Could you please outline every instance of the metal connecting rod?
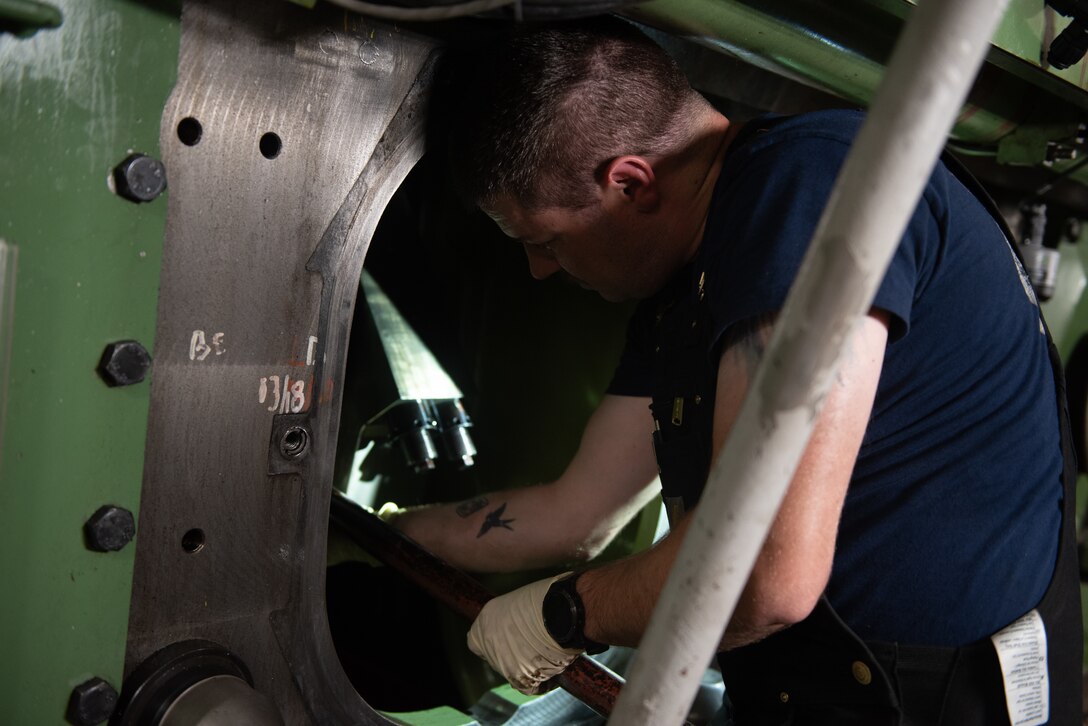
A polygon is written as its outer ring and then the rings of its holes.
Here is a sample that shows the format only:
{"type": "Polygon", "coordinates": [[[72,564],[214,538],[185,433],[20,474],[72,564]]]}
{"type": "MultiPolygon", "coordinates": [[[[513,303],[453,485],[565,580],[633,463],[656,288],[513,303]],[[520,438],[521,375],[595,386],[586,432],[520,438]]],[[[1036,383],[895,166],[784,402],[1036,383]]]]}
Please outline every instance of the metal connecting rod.
{"type": "Polygon", "coordinates": [[[775,332],[728,441],[714,464],[701,501],[609,723],[617,724],[682,724],[704,671],[717,647],[804,450],[850,332],[867,311],[975,75],[1007,0],[925,0],[915,9],[899,41],[871,111],[846,159],[799,275],[779,317],[775,332]]]}

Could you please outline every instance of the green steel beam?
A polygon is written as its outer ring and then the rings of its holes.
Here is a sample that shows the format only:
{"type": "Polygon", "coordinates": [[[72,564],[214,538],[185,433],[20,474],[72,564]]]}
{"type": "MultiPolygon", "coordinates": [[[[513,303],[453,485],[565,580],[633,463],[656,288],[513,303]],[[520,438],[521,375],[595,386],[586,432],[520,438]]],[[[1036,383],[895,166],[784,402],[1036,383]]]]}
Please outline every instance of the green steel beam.
{"type": "MultiPolygon", "coordinates": [[[[831,93],[851,103],[867,107],[881,80],[885,62],[911,5],[905,0],[761,0],[657,0],[632,8],[627,14],[640,22],[695,39],[702,44],[778,74],[831,93]]],[[[1014,0],[998,32],[988,62],[958,120],[952,134],[959,150],[995,156],[1000,141],[1018,132],[1002,152],[1002,158],[1035,165],[1050,161],[1048,140],[1068,146],[1071,129],[1088,115],[1088,93],[1084,93],[1088,61],[1082,61],[1066,71],[1058,72],[1045,66],[1045,50],[1062,21],[1035,0],[1014,0]],[[1020,141],[1025,138],[1040,139],[1041,143],[1024,146],[1020,141]]],[[[1082,183],[1088,183],[1088,170],[1074,175],[1082,183]]]]}
{"type": "MultiPolygon", "coordinates": [[[[886,62],[910,5],[902,0],[760,0],[653,0],[624,12],[635,20],[682,35],[765,69],[831,93],[851,103],[868,106],[882,78],[886,62]]],[[[952,137],[966,142],[992,144],[1035,114],[1054,122],[1076,119],[1088,108],[1088,94],[1051,78],[1048,74],[997,49],[991,53],[989,67],[980,78],[953,131],[952,137]],[[1057,96],[1056,90],[1071,91],[1057,96]],[[1020,73],[1008,71],[1014,65],[1020,73]]]]}
{"type": "MultiPolygon", "coordinates": [[[[1088,95],[1081,92],[1088,89],[1088,59],[1084,59],[1062,71],[1048,65],[1047,54],[1051,41],[1071,22],[1040,0],[1010,0],[1007,10],[992,40],[994,48],[989,55],[988,61],[1055,95],[1062,97],[1084,109],[1088,109],[1088,95]]],[[[912,5],[917,4],[912,0],[869,0],[875,5],[900,18],[905,18],[912,5]]]]}
{"type": "Polygon", "coordinates": [[[1063,71],[1050,66],[1046,61],[1046,56],[1051,40],[1069,24],[1070,20],[1038,0],[1012,0],[992,41],[994,46],[1006,52],[1009,59],[1015,59],[1017,63],[1008,62],[996,54],[991,54],[991,62],[999,63],[1048,90],[1076,102],[1084,109],[1088,109],[1088,96],[1082,92],[1088,90],[1088,60],[1084,59],[1063,71]]]}
{"type": "MultiPolygon", "coordinates": [[[[884,66],[911,5],[905,0],[655,0],[626,9],[625,14],[639,22],[684,37],[774,73],[831,93],[859,107],[869,105],[883,76],[884,66]]],[[[1015,134],[1001,150],[1000,160],[1033,165],[1050,164],[1051,146],[1072,147],[1072,130],[1088,117],[1087,60],[1057,74],[1041,61],[1056,28],[1064,27],[1064,21],[1036,0],[1013,0],[986,63],[951,133],[957,151],[997,157],[1002,141],[1015,134]]],[[[1088,185],[1088,168],[1079,169],[1070,178],[1088,185]]],[[[1059,155],[1053,169],[1059,172],[1070,164],[1059,155]]]]}
{"type": "Polygon", "coordinates": [[[0,222],[0,238],[18,250],[6,393],[6,421],[0,442],[0,509],[8,519],[0,530],[0,578],[5,595],[0,600],[0,724],[62,724],[71,688],[93,675],[121,687],[135,543],[113,553],[91,552],[85,545],[81,528],[101,504],[115,504],[138,513],[148,404],[148,383],[109,389],[95,371],[107,343],[133,338],[152,348],[166,197],[139,206],[114,195],[107,182],[112,168],[132,150],[157,156],[160,114],[176,77],[179,32],[177,3],[124,0],[62,0],[64,22],[58,30],[42,30],[26,39],[0,33],[0,222]]]}

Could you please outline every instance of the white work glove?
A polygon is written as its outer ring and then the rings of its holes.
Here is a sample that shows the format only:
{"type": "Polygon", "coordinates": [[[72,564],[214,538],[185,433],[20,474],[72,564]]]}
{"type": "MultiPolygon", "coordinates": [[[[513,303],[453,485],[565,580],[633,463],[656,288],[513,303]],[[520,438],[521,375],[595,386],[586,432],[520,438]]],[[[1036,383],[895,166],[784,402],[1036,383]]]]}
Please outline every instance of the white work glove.
{"type": "Polygon", "coordinates": [[[533,695],[549,690],[554,686],[543,686],[544,682],[563,671],[583,650],[560,647],[549,634],[543,622],[542,603],[545,595],[554,581],[569,574],[565,573],[559,576],[534,582],[489,601],[484,607],[470,629],[467,639],[469,648],[505,677],[513,687],[524,694],[533,695]]]}
{"type": "Polygon", "coordinates": [[[387,524],[392,524],[394,520],[408,510],[404,509],[393,502],[386,502],[376,511],[371,508],[367,508],[370,512],[377,515],[381,520],[387,524]]]}

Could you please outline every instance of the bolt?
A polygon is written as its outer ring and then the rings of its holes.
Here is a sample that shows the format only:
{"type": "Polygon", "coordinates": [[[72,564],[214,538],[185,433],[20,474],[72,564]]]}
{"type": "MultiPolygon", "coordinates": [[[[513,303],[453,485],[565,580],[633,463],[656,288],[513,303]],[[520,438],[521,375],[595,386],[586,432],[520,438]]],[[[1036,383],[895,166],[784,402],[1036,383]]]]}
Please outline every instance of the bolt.
{"type": "Polygon", "coordinates": [[[99,508],[84,524],[85,543],[89,549],[101,552],[116,551],[120,550],[130,542],[135,535],[135,521],[132,513],[124,508],[112,505],[106,505],[99,508]]]}
{"type": "Polygon", "coordinates": [[[68,721],[75,726],[93,726],[107,720],[112,714],[118,701],[118,695],[115,689],[106,681],[97,677],[93,677],[74,688],[69,699],[66,716],[68,721]]]}
{"type": "Polygon", "coordinates": [[[129,155],[113,169],[114,188],[117,194],[133,202],[150,202],[159,196],[166,187],[166,171],[163,162],[143,154],[135,153],[129,155]]]}
{"type": "Polygon", "coordinates": [[[280,450],[282,455],[287,458],[299,458],[304,454],[308,446],[309,440],[309,432],[304,428],[295,426],[290,428],[283,434],[280,444],[280,450]]]}
{"type": "Polygon", "coordinates": [[[99,362],[98,371],[103,380],[111,387],[131,385],[142,381],[150,368],[151,360],[150,354],[139,342],[132,340],[124,340],[107,345],[99,362]]]}

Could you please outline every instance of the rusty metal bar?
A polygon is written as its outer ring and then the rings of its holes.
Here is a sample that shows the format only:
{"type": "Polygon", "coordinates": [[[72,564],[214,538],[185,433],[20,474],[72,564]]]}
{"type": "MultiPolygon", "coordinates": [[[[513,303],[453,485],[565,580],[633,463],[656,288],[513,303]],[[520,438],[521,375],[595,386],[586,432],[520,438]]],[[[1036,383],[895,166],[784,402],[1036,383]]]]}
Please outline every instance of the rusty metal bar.
{"type": "MultiPolygon", "coordinates": [[[[458,614],[472,620],[494,595],[473,578],[450,565],[418,544],[401,532],[345,497],[334,495],[331,503],[330,518],[348,536],[371,555],[397,572],[458,614]]],[[[559,686],[601,715],[607,717],[611,714],[623,683],[623,679],[596,661],[580,656],[556,679],[559,686]]]]}

